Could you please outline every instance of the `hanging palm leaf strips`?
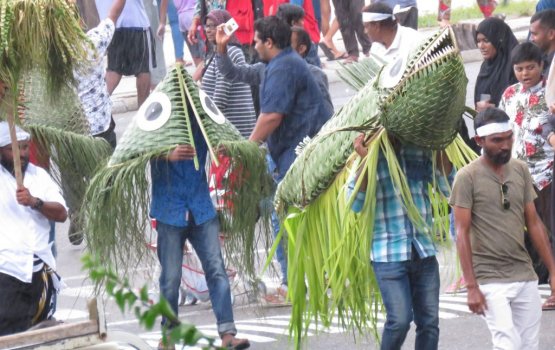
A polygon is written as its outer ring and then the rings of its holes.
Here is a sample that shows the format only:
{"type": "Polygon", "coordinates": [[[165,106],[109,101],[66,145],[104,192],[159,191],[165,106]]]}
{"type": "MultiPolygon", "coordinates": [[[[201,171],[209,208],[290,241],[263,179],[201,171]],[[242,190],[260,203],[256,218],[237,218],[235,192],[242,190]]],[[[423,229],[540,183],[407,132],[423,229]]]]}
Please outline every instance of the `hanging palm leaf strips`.
{"type": "MultiPolygon", "coordinates": [[[[58,97],[54,98],[48,94],[46,78],[40,75],[37,70],[32,70],[23,77],[20,84],[20,117],[25,128],[31,132],[37,151],[37,159],[48,160],[52,165],[50,173],[63,190],[66,202],[75,215],[79,212],[88,182],[99,168],[106,162],[110,155],[111,149],[108,143],[103,139],[89,136],[89,123],[82,109],[80,101],[74,89],[66,85],[62,86],[58,97]]],[[[74,215],[71,220],[79,220],[74,215]]]]}
{"type": "MultiPolygon", "coordinates": [[[[179,144],[194,145],[192,121],[199,126],[213,160],[217,160],[216,154],[219,147],[224,146],[232,159],[232,166],[239,179],[236,180],[229,199],[233,208],[225,225],[228,235],[225,246],[234,254],[228,254],[232,265],[254,275],[253,247],[256,223],[260,215],[258,204],[261,199],[269,196],[271,189],[271,178],[267,175],[264,154],[255,143],[244,140],[238,130],[224,118],[207,97],[198,88],[182,66],[177,64],[144,103],[120,140],[107,166],[97,173],[91,182],[85,199],[87,223],[86,237],[89,249],[124,271],[129,267],[133,267],[144,257],[146,244],[145,237],[148,221],[148,210],[150,204],[148,166],[152,158],[166,156],[179,144]]],[[[195,160],[197,169],[204,165],[195,160]]]]}
{"type": "Polygon", "coordinates": [[[445,196],[439,191],[437,178],[428,187],[435,217],[432,228],[424,221],[412,200],[405,175],[398,162],[390,138],[394,137],[397,141],[433,151],[444,150],[455,167],[460,167],[475,156],[457,135],[465,108],[464,104],[467,81],[462,60],[458,52],[452,30],[446,29],[425,40],[412,52],[386,65],[374,58],[346,66],[340,76],[359,92],[325,124],[317,135],[303,146],[296,160],[278,187],[275,203],[283,217],[288,239],[288,265],[294,267],[289,269],[289,296],[293,304],[290,329],[298,347],[311,321],[329,326],[335,316],[345,328],[358,330],[369,329],[376,335],[377,316],[381,306],[380,294],[369,262],[376,205],[376,173],[379,153],[385,157],[393,183],[412,223],[418,228],[429,234],[435,242],[445,242],[448,228],[445,221],[447,208],[445,196]],[[357,193],[365,173],[368,177],[364,208],[359,215],[350,210],[354,197],[347,194],[347,186],[357,170],[361,173],[352,193],[357,193]],[[353,140],[361,133],[367,134],[368,154],[364,159],[358,159],[353,147],[353,140]]]}
{"type": "Polygon", "coordinates": [[[74,81],[73,74],[74,70],[79,69],[79,65],[86,61],[86,46],[89,42],[88,38],[79,25],[79,15],[76,6],[69,1],[63,0],[0,0],[0,55],[2,64],[0,66],[0,80],[11,88],[15,88],[25,72],[35,69],[46,76],[48,94],[55,94],[59,92],[62,86],[74,81]]]}

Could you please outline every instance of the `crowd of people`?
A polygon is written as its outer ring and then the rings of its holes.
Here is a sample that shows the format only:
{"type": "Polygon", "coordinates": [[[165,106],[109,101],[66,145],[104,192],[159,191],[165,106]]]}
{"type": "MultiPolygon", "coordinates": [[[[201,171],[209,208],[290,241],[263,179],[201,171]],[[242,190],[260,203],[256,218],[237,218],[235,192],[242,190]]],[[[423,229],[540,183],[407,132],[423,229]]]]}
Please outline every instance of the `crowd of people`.
{"type": "MultiPolygon", "coordinates": [[[[239,4],[224,1],[159,0],[158,25],[149,20],[143,0],[96,0],[101,22],[86,33],[93,44],[89,49],[90,70],[76,72],[77,92],[90,125],[90,136],[105,138],[113,148],[117,147],[110,97],[123,75],[136,76],[138,106],[145,101],[154,84],[150,74],[157,64],[154,36],[163,37],[167,19],[172,29],[176,62],[185,65],[184,41],[195,64],[194,79],[245,138],[268,148],[268,171],[278,185],[296,158],[296,148],[305,138],[314,136],[334,112],[327,77],[321,68],[318,47],[329,60],[344,59],[346,63],[358,61],[360,53],[374,55],[391,63],[417,46],[422,36],[417,30],[418,12],[415,1],[375,1],[365,7],[363,0],[333,0],[336,17],[330,24],[330,0],[244,1],[242,12],[239,4]],[[340,29],[347,52],[340,52],[330,39],[340,29]],[[233,17],[239,25],[237,33],[226,33],[223,25],[233,17]]],[[[519,43],[509,26],[502,19],[492,16],[496,1],[477,1],[486,18],[477,27],[475,40],[484,60],[476,80],[473,106],[477,112],[471,134],[463,122],[460,133],[479,158],[457,171],[442,151],[433,159],[432,152],[393,140],[394,149],[422,218],[432,221],[428,187],[436,163],[443,193],[450,198],[456,243],[464,278],[470,311],[485,317],[495,349],[537,349],[541,310],[555,309],[555,240],[553,236],[555,188],[552,184],[555,149],[555,100],[549,100],[548,86],[555,78],[550,68],[555,52],[555,9],[544,9],[530,18],[530,42],[519,43]],[[542,306],[537,289],[538,283],[550,283],[552,294],[542,306]]],[[[0,121],[0,227],[10,228],[0,233],[0,336],[22,331],[51,316],[59,283],[54,256],[51,222],[64,222],[74,205],[66,201],[48,173],[29,162],[30,134],[18,128],[16,134],[24,176],[24,187],[17,187],[8,124],[0,121]]],[[[204,166],[196,170],[192,160],[195,156],[203,165],[207,160],[207,146],[194,119],[191,123],[195,145],[179,145],[166,156],[151,160],[152,199],[150,216],[157,220],[157,253],[161,267],[160,291],[177,315],[183,246],[188,239],[201,260],[223,347],[234,349],[249,348],[249,340],[236,338],[230,288],[219,243],[219,222],[210,195],[204,166]]],[[[401,349],[412,321],[416,324],[415,349],[437,349],[439,338],[439,307],[440,277],[435,245],[422,230],[414,225],[395,190],[385,158],[378,158],[377,210],[370,259],[385,307],[386,319],[380,345],[383,350],[401,349]]],[[[267,300],[273,303],[287,296],[288,265],[283,244],[275,252],[281,269],[281,286],[267,300]]],[[[353,140],[354,151],[363,158],[367,153],[364,134],[353,140]]],[[[363,210],[366,180],[362,183],[351,209],[363,210]]],[[[442,20],[448,20],[449,1],[439,1],[442,20]]],[[[276,212],[271,215],[274,235],[282,230],[276,212]]],[[[160,341],[159,349],[174,349],[174,345],[160,341]]],[[[173,327],[164,319],[162,325],[173,327]]]]}

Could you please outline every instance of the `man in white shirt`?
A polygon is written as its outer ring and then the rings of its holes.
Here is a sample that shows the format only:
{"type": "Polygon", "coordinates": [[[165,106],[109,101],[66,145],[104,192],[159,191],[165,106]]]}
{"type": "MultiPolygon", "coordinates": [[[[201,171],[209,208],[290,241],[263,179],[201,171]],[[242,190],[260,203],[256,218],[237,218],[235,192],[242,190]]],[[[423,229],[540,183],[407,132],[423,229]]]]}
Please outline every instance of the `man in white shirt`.
{"type": "Polygon", "coordinates": [[[419,44],[422,39],[422,35],[417,31],[411,28],[405,27],[398,24],[393,14],[393,10],[385,3],[374,3],[363,8],[362,13],[362,18],[365,31],[373,43],[369,52],[389,62],[393,61],[401,55],[406,53],[419,44]]]}
{"type": "Polygon", "coordinates": [[[7,122],[0,122],[0,336],[24,331],[37,323],[49,318],[51,300],[59,279],[54,271],[56,267],[49,241],[50,221],[63,222],[67,219],[67,209],[59,188],[46,171],[29,163],[29,134],[18,127],[16,130],[19,146],[22,171],[24,177],[23,186],[18,188],[14,174],[13,152],[9,134],[9,128],[7,122]]]}

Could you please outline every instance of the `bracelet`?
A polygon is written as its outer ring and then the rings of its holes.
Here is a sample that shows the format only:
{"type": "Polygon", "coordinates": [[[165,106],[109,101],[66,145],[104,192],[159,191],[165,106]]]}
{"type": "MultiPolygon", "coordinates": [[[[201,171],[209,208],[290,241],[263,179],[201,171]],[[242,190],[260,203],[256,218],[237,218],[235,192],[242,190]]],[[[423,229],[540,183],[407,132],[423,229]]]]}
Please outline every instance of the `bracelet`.
{"type": "Polygon", "coordinates": [[[31,206],[31,208],[38,211],[43,207],[44,203],[40,198],[37,198],[37,200],[34,205],[31,206]]]}

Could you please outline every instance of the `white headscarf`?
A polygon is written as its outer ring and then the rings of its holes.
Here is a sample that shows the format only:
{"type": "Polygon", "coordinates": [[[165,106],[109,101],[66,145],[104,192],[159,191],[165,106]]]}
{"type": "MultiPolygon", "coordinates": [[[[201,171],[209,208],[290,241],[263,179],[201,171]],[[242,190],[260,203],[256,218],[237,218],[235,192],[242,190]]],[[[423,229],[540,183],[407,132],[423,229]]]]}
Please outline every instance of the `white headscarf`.
{"type": "MultiPolygon", "coordinates": [[[[1,122],[0,123],[0,147],[3,147],[8,145],[12,142],[11,141],[9,130],[9,125],[7,122],[3,121],[1,122]]],[[[25,141],[30,139],[30,134],[25,131],[17,126],[16,127],[16,133],[17,141],[25,141]]]]}

